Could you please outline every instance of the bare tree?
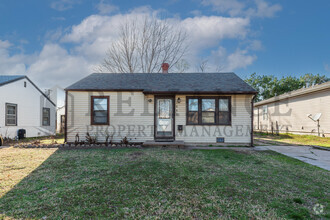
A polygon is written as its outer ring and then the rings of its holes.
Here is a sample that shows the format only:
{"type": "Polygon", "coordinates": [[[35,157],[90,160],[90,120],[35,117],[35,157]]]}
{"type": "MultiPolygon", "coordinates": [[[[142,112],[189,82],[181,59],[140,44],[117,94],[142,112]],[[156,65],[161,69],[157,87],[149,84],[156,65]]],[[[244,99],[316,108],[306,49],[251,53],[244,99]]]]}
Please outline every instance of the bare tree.
{"type": "Polygon", "coordinates": [[[180,61],[182,60],[187,51],[186,34],[182,29],[176,28],[171,25],[165,20],[161,20],[154,18],[144,17],[140,23],[138,19],[134,20],[126,20],[120,27],[119,39],[112,43],[106,52],[106,56],[101,64],[97,68],[100,72],[123,73],[134,73],[138,72],[149,73],[161,72],[161,64],[165,62],[170,64],[170,68],[176,65],[180,61]]]}
{"type": "Polygon", "coordinates": [[[218,72],[219,73],[223,71],[224,67],[224,65],[223,67],[220,63],[218,66],[216,66],[215,72],[218,72]]]}
{"type": "Polygon", "coordinates": [[[201,61],[197,63],[196,66],[196,71],[199,72],[203,73],[206,72],[207,68],[208,70],[208,62],[210,62],[206,59],[202,59],[204,60],[199,60],[201,61]]]}
{"type": "Polygon", "coordinates": [[[209,60],[207,59],[202,59],[196,64],[195,68],[197,73],[198,72],[203,73],[209,71],[217,73],[223,72],[222,71],[224,68],[221,64],[217,65],[210,65],[209,60]]]}

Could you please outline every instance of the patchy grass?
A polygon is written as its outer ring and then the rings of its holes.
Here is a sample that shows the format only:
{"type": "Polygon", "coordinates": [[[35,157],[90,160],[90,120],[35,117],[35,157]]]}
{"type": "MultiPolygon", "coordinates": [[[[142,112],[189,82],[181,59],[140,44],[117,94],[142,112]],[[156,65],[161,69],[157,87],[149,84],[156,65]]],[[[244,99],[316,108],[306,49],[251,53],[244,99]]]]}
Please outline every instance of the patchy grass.
{"type": "MultiPolygon", "coordinates": [[[[8,192],[17,184],[30,174],[36,169],[52,155],[57,149],[40,149],[26,150],[11,148],[7,148],[5,149],[0,149],[0,198],[8,192]]],[[[1,214],[1,208],[0,211],[1,214]]]]}
{"type": "Polygon", "coordinates": [[[4,144],[9,146],[19,144],[17,145],[24,144],[48,144],[46,145],[53,144],[63,144],[64,142],[64,135],[62,134],[57,134],[53,136],[31,137],[20,140],[6,140],[4,144]]]}
{"type": "Polygon", "coordinates": [[[46,144],[48,145],[57,143],[58,144],[63,144],[64,142],[64,137],[57,137],[53,139],[51,138],[41,139],[40,142],[40,144],[46,144]]]}
{"type": "Polygon", "coordinates": [[[292,218],[296,219],[321,218],[329,218],[330,179],[329,172],[321,169],[270,151],[264,152],[224,150],[196,150],[132,149],[102,150],[98,149],[82,150],[26,149],[7,148],[0,150],[0,218],[61,219],[84,218],[94,219],[105,218],[202,218],[269,219],[292,218]],[[324,206],[323,214],[317,215],[312,209],[317,203],[324,206]]]}
{"type": "Polygon", "coordinates": [[[284,144],[305,145],[314,145],[326,147],[330,147],[330,137],[320,137],[312,135],[303,135],[289,134],[284,134],[274,135],[265,133],[255,132],[254,137],[256,141],[260,141],[272,144],[284,144]]]}

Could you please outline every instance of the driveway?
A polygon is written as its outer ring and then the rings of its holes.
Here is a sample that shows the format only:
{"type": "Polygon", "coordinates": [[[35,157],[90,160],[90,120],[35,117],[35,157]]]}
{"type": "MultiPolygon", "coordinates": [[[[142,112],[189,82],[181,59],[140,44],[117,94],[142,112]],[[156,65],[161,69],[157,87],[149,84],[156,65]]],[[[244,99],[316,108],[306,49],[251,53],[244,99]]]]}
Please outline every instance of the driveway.
{"type": "Polygon", "coordinates": [[[302,161],[319,167],[327,170],[330,171],[330,151],[317,149],[307,146],[283,146],[273,145],[271,146],[257,146],[256,145],[255,150],[271,150],[282,154],[302,161]]]}

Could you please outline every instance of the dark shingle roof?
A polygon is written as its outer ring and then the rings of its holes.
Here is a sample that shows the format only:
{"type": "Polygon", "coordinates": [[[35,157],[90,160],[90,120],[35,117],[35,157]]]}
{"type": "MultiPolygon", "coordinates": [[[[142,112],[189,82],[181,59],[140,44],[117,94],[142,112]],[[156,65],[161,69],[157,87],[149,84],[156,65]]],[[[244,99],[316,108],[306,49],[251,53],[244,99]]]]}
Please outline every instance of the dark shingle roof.
{"type": "Polygon", "coordinates": [[[16,81],[25,77],[24,75],[0,75],[0,86],[16,81]]]}
{"type": "Polygon", "coordinates": [[[135,74],[127,73],[94,73],[66,88],[66,90],[112,91],[142,91],[145,93],[218,93],[235,93],[239,94],[250,93],[257,93],[254,89],[246,83],[234,73],[169,73],[165,74],[161,73],[133,73],[135,74]]]}

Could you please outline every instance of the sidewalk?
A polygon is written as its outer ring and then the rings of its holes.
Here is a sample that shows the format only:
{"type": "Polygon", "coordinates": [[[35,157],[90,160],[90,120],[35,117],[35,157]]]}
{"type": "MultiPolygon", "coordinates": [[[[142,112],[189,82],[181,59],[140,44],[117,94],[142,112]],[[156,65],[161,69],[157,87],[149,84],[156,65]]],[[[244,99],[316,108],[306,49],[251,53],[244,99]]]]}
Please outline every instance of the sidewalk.
{"type": "Polygon", "coordinates": [[[327,170],[330,171],[330,151],[318,149],[312,148],[314,147],[304,146],[287,146],[271,145],[269,146],[257,146],[256,145],[255,150],[271,150],[282,154],[302,161],[319,167],[327,170]]]}
{"type": "Polygon", "coordinates": [[[291,146],[273,145],[267,146],[257,146],[252,148],[248,147],[196,147],[190,146],[185,149],[191,150],[195,149],[208,150],[217,150],[222,149],[226,150],[245,151],[254,151],[252,150],[260,151],[271,150],[279,153],[299,160],[324,169],[330,171],[330,151],[326,150],[316,149],[312,147],[308,146],[295,146],[289,145],[291,146]]]}

